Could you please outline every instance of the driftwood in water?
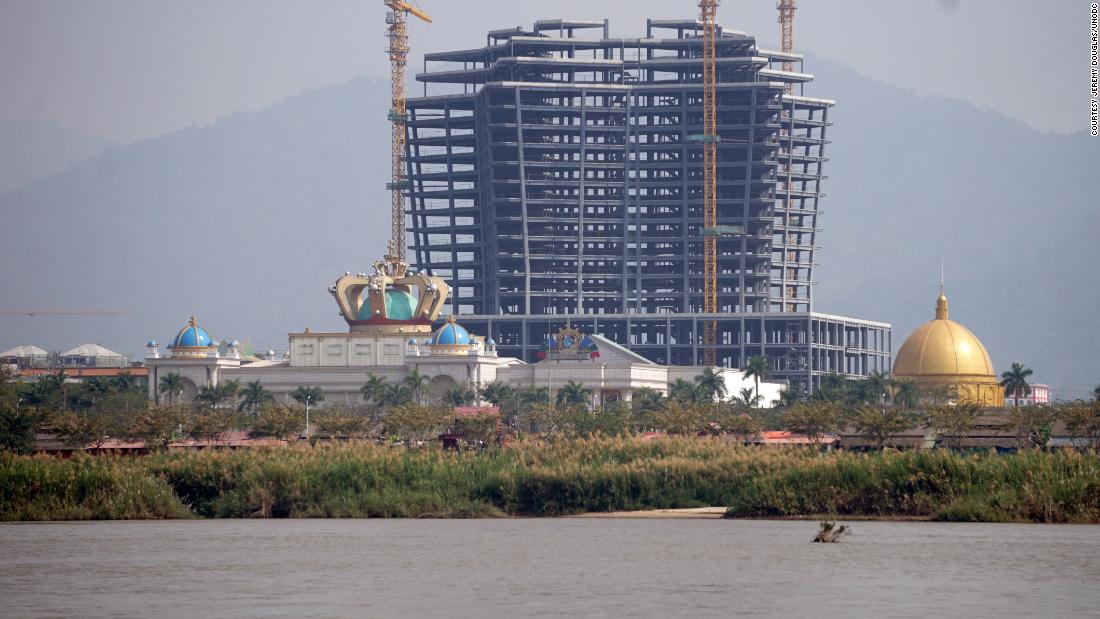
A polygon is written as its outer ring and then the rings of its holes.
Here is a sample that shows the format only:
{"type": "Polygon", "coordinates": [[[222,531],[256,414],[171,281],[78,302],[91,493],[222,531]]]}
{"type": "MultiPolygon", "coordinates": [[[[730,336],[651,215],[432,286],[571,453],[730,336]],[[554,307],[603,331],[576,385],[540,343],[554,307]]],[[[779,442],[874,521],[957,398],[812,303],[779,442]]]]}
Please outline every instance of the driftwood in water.
{"type": "Polygon", "coordinates": [[[817,534],[812,541],[816,543],[837,543],[842,536],[851,534],[850,526],[842,525],[837,525],[835,522],[823,521],[817,534]]]}

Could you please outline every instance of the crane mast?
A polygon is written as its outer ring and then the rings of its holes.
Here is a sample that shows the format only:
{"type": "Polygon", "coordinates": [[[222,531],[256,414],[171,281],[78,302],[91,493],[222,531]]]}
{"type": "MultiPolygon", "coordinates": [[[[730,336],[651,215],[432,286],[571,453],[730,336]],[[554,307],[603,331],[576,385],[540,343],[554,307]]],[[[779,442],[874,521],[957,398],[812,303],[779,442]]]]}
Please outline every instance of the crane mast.
{"type": "MultiPolygon", "coordinates": [[[[796,0],[780,0],[777,5],[778,13],[779,11],[778,21],[781,25],[781,37],[782,51],[789,54],[793,52],[793,25],[794,15],[797,8],[797,4],[796,0]]],[[[789,72],[793,70],[793,63],[789,60],[784,60],[782,66],[784,71],[789,72]]],[[[794,94],[794,82],[788,82],[785,87],[786,94],[794,94]]]]}
{"type": "MultiPolygon", "coordinates": [[[[791,174],[790,131],[788,127],[791,116],[788,106],[784,102],[781,114],[783,126],[780,130],[781,152],[780,176],[782,183],[777,189],[781,190],[782,207],[784,212],[788,213],[791,182],[791,174]]],[[[781,26],[781,46],[784,53],[789,54],[793,52],[793,22],[797,4],[796,0],[781,0],[777,3],[778,21],[781,26]]],[[[788,248],[796,243],[798,237],[788,231],[786,235],[786,249],[784,293],[785,299],[793,299],[796,295],[796,287],[787,285],[786,281],[795,281],[798,269],[789,265],[797,263],[797,254],[788,248]]],[[[794,95],[794,81],[788,81],[783,89],[787,95],[794,95]]],[[[783,71],[790,73],[793,69],[793,62],[785,58],[782,64],[783,71]]],[[[791,302],[786,302],[786,310],[795,311],[796,305],[791,302]]]]}
{"type": "MultiPolygon", "coordinates": [[[[704,133],[702,137],[704,158],[704,216],[703,229],[704,279],[703,312],[709,314],[718,313],[717,274],[717,241],[718,235],[717,216],[716,166],[718,141],[716,115],[716,15],[720,0],[699,0],[703,30],[703,125],[704,133]]],[[[717,358],[717,321],[712,318],[704,321],[703,362],[705,366],[715,366],[717,358]]]]}
{"type": "Polygon", "coordinates": [[[391,65],[391,108],[387,117],[392,122],[391,135],[391,181],[386,187],[392,192],[391,217],[391,239],[389,243],[389,255],[401,261],[405,256],[404,195],[409,186],[404,177],[404,153],[406,138],[406,125],[408,121],[405,90],[405,72],[408,52],[407,15],[411,14],[428,23],[432,21],[428,15],[403,0],[384,0],[385,6],[391,9],[387,14],[389,47],[388,52],[391,65]]]}

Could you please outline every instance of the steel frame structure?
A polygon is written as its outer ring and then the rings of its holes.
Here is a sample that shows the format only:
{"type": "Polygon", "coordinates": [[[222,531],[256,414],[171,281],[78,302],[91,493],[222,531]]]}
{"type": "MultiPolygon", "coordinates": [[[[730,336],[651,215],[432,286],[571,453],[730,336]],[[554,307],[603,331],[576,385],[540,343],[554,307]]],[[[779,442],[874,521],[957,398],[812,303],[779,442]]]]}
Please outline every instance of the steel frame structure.
{"type": "MultiPolygon", "coordinates": [[[[490,31],[483,47],[427,54],[422,74],[423,96],[408,99],[407,169],[412,262],[453,283],[452,310],[492,328],[515,325],[510,336],[493,331],[502,352],[533,360],[540,341],[532,340],[539,324],[587,321],[596,315],[603,334],[648,356],[645,334],[629,326],[677,321],[677,344],[652,358],[674,364],[703,365],[707,348],[714,349],[716,365],[739,366],[754,341],[741,330],[750,316],[790,314],[805,336],[804,369],[784,371],[776,358],[777,376],[808,385],[813,382],[813,273],[830,100],[785,93],[787,85],[812,81],[812,75],[783,68],[784,63],[802,64],[798,54],[760,49],[752,36],[715,26],[715,112],[710,132],[704,114],[704,32],[698,20],[648,20],[646,37],[609,39],[607,20],[544,20],[526,28],[490,31]],[[705,150],[690,136],[714,134],[714,220],[706,218],[705,150]],[[706,303],[705,239],[715,242],[715,306],[706,303]],[[714,347],[706,347],[700,316],[714,316],[714,347]]],[[[878,333],[873,358],[888,362],[850,365],[889,369],[888,324],[855,321],[878,333]]]]}

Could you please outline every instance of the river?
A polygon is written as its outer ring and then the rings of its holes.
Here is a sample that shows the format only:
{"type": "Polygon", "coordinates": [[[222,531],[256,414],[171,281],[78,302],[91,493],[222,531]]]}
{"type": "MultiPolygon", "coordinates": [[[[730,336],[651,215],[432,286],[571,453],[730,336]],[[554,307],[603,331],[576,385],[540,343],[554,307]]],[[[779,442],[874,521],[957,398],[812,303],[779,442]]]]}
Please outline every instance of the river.
{"type": "Polygon", "coordinates": [[[437,520],[324,520],[97,522],[0,525],[0,615],[15,617],[239,617],[548,616],[700,616],[733,615],[878,617],[885,616],[1096,616],[1100,605],[1100,526],[854,522],[853,535],[836,544],[810,544],[817,524],[803,521],[565,519],[437,520]]]}

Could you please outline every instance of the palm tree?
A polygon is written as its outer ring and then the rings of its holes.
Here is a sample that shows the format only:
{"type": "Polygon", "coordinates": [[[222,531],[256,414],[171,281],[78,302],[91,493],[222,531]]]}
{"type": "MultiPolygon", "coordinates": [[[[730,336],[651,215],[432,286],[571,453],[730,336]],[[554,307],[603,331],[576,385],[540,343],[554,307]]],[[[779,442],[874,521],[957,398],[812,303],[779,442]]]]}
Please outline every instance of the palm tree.
{"type": "Polygon", "coordinates": [[[86,393],[90,396],[91,402],[91,406],[94,407],[98,397],[108,395],[113,389],[111,382],[101,377],[93,377],[84,381],[84,388],[86,393]]]}
{"type": "Polygon", "coordinates": [[[873,398],[873,404],[884,404],[892,385],[892,381],[888,375],[878,370],[874,370],[868,374],[865,380],[869,393],[873,398]]]}
{"type": "Polygon", "coordinates": [[[396,383],[383,386],[383,391],[380,398],[379,404],[387,407],[400,405],[410,403],[413,398],[413,393],[411,389],[407,384],[401,383],[396,383]]]}
{"type": "Polygon", "coordinates": [[[696,376],[694,380],[698,394],[707,401],[713,401],[716,399],[720,402],[724,400],[727,394],[727,388],[723,376],[710,367],[706,367],[701,374],[696,376]]]}
{"type": "Polygon", "coordinates": [[[699,394],[694,384],[682,378],[676,378],[669,388],[669,399],[675,400],[684,403],[696,402],[699,394]]]}
{"type": "Polygon", "coordinates": [[[370,372],[366,383],[360,389],[363,399],[376,404],[381,402],[385,393],[386,385],[386,381],[385,377],[378,376],[370,372]]]}
{"type": "Polygon", "coordinates": [[[742,388],[740,391],[740,395],[738,399],[738,404],[741,404],[749,408],[756,408],[762,399],[762,396],[754,392],[753,388],[742,388]]]}
{"type": "Polygon", "coordinates": [[[592,394],[592,390],[585,387],[582,383],[578,383],[573,381],[569,381],[557,392],[556,403],[559,405],[587,405],[591,400],[592,394]]]}
{"type": "Polygon", "coordinates": [[[1100,385],[1099,385],[1093,390],[1095,400],[1099,402],[1100,402],[1100,385]]]}
{"type": "Polygon", "coordinates": [[[640,387],[633,390],[631,400],[631,408],[638,414],[649,412],[655,409],[659,406],[662,399],[661,393],[649,387],[640,387]]]}
{"type": "Polygon", "coordinates": [[[821,377],[820,387],[814,394],[814,399],[821,401],[834,402],[839,400],[844,397],[846,393],[847,381],[844,377],[835,371],[832,371],[821,377]]]}
{"type": "Polygon", "coordinates": [[[761,380],[766,380],[771,377],[771,364],[765,356],[759,355],[755,355],[748,358],[744,369],[745,377],[754,379],[755,387],[755,392],[758,396],[760,392],[759,385],[761,380]]]}
{"type": "Polygon", "coordinates": [[[510,386],[497,380],[494,380],[480,387],[479,392],[481,398],[495,406],[500,406],[506,401],[515,395],[510,386]]]}
{"type": "Polygon", "coordinates": [[[273,398],[272,394],[263,387],[259,380],[255,380],[246,384],[242,392],[243,398],[238,407],[238,412],[246,409],[250,410],[252,417],[256,417],[259,406],[273,398]]]}
{"type": "Polygon", "coordinates": [[[169,398],[175,395],[177,406],[180,402],[184,389],[184,385],[182,377],[177,373],[169,373],[161,377],[158,388],[159,392],[167,394],[169,398]]]}
{"type": "Polygon", "coordinates": [[[239,379],[235,379],[231,380],[227,380],[219,383],[218,387],[222,394],[222,399],[225,400],[231,401],[235,400],[240,392],[240,383],[239,379]]]}
{"type": "Polygon", "coordinates": [[[920,399],[918,386],[915,382],[909,379],[902,379],[894,382],[893,402],[902,408],[909,409],[915,408],[918,404],[920,399]]]}
{"type": "Polygon", "coordinates": [[[126,393],[137,389],[138,385],[137,378],[127,371],[123,371],[113,379],[113,385],[116,390],[121,393],[126,393]]]}
{"type": "Polygon", "coordinates": [[[478,395],[476,390],[468,385],[454,385],[443,394],[443,401],[454,406],[468,406],[474,403],[478,395]]]}
{"type": "Polygon", "coordinates": [[[325,400],[320,387],[299,386],[295,391],[290,394],[292,398],[305,406],[305,437],[309,440],[310,428],[309,419],[310,405],[314,403],[319,403],[325,400]]]}
{"type": "Polygon", "coordinates": [[[550,400],[549,389],[545,387],[532,386],[525,387],[518,395],[520,402],[526,405],[535,404],[549,404],[550,400]]]}
{"type": "Polygon", "coordinates": [[[1025,397],[1031,394],[1031,388],[1026,379],[1033,374],[1032,370],[1028,368],[1023,364],[1014,362],[1009,370],[1002,373],[1000,384],[1005,389],[1005,395],[1013,394],[1015,401],[1015,406],[1019,408],[1021,397],[1025,397]]]}
{"type": "Polygon", "coordinates": [[[778,400],[777,405],[782,408],[786,408],[802,402],[805,398],[805,393],[800,390],[797,386],[792,386],[781,391],[778,400]]]}
{"type": "Polygon", "coordinates": [[[418,368],[414,367],[407,375],[404,379],[404,383],[409,387],[417,404],[421,404],[421,392],[424,385],[428,382],[429,378],[421,373],[418,368]]]}

